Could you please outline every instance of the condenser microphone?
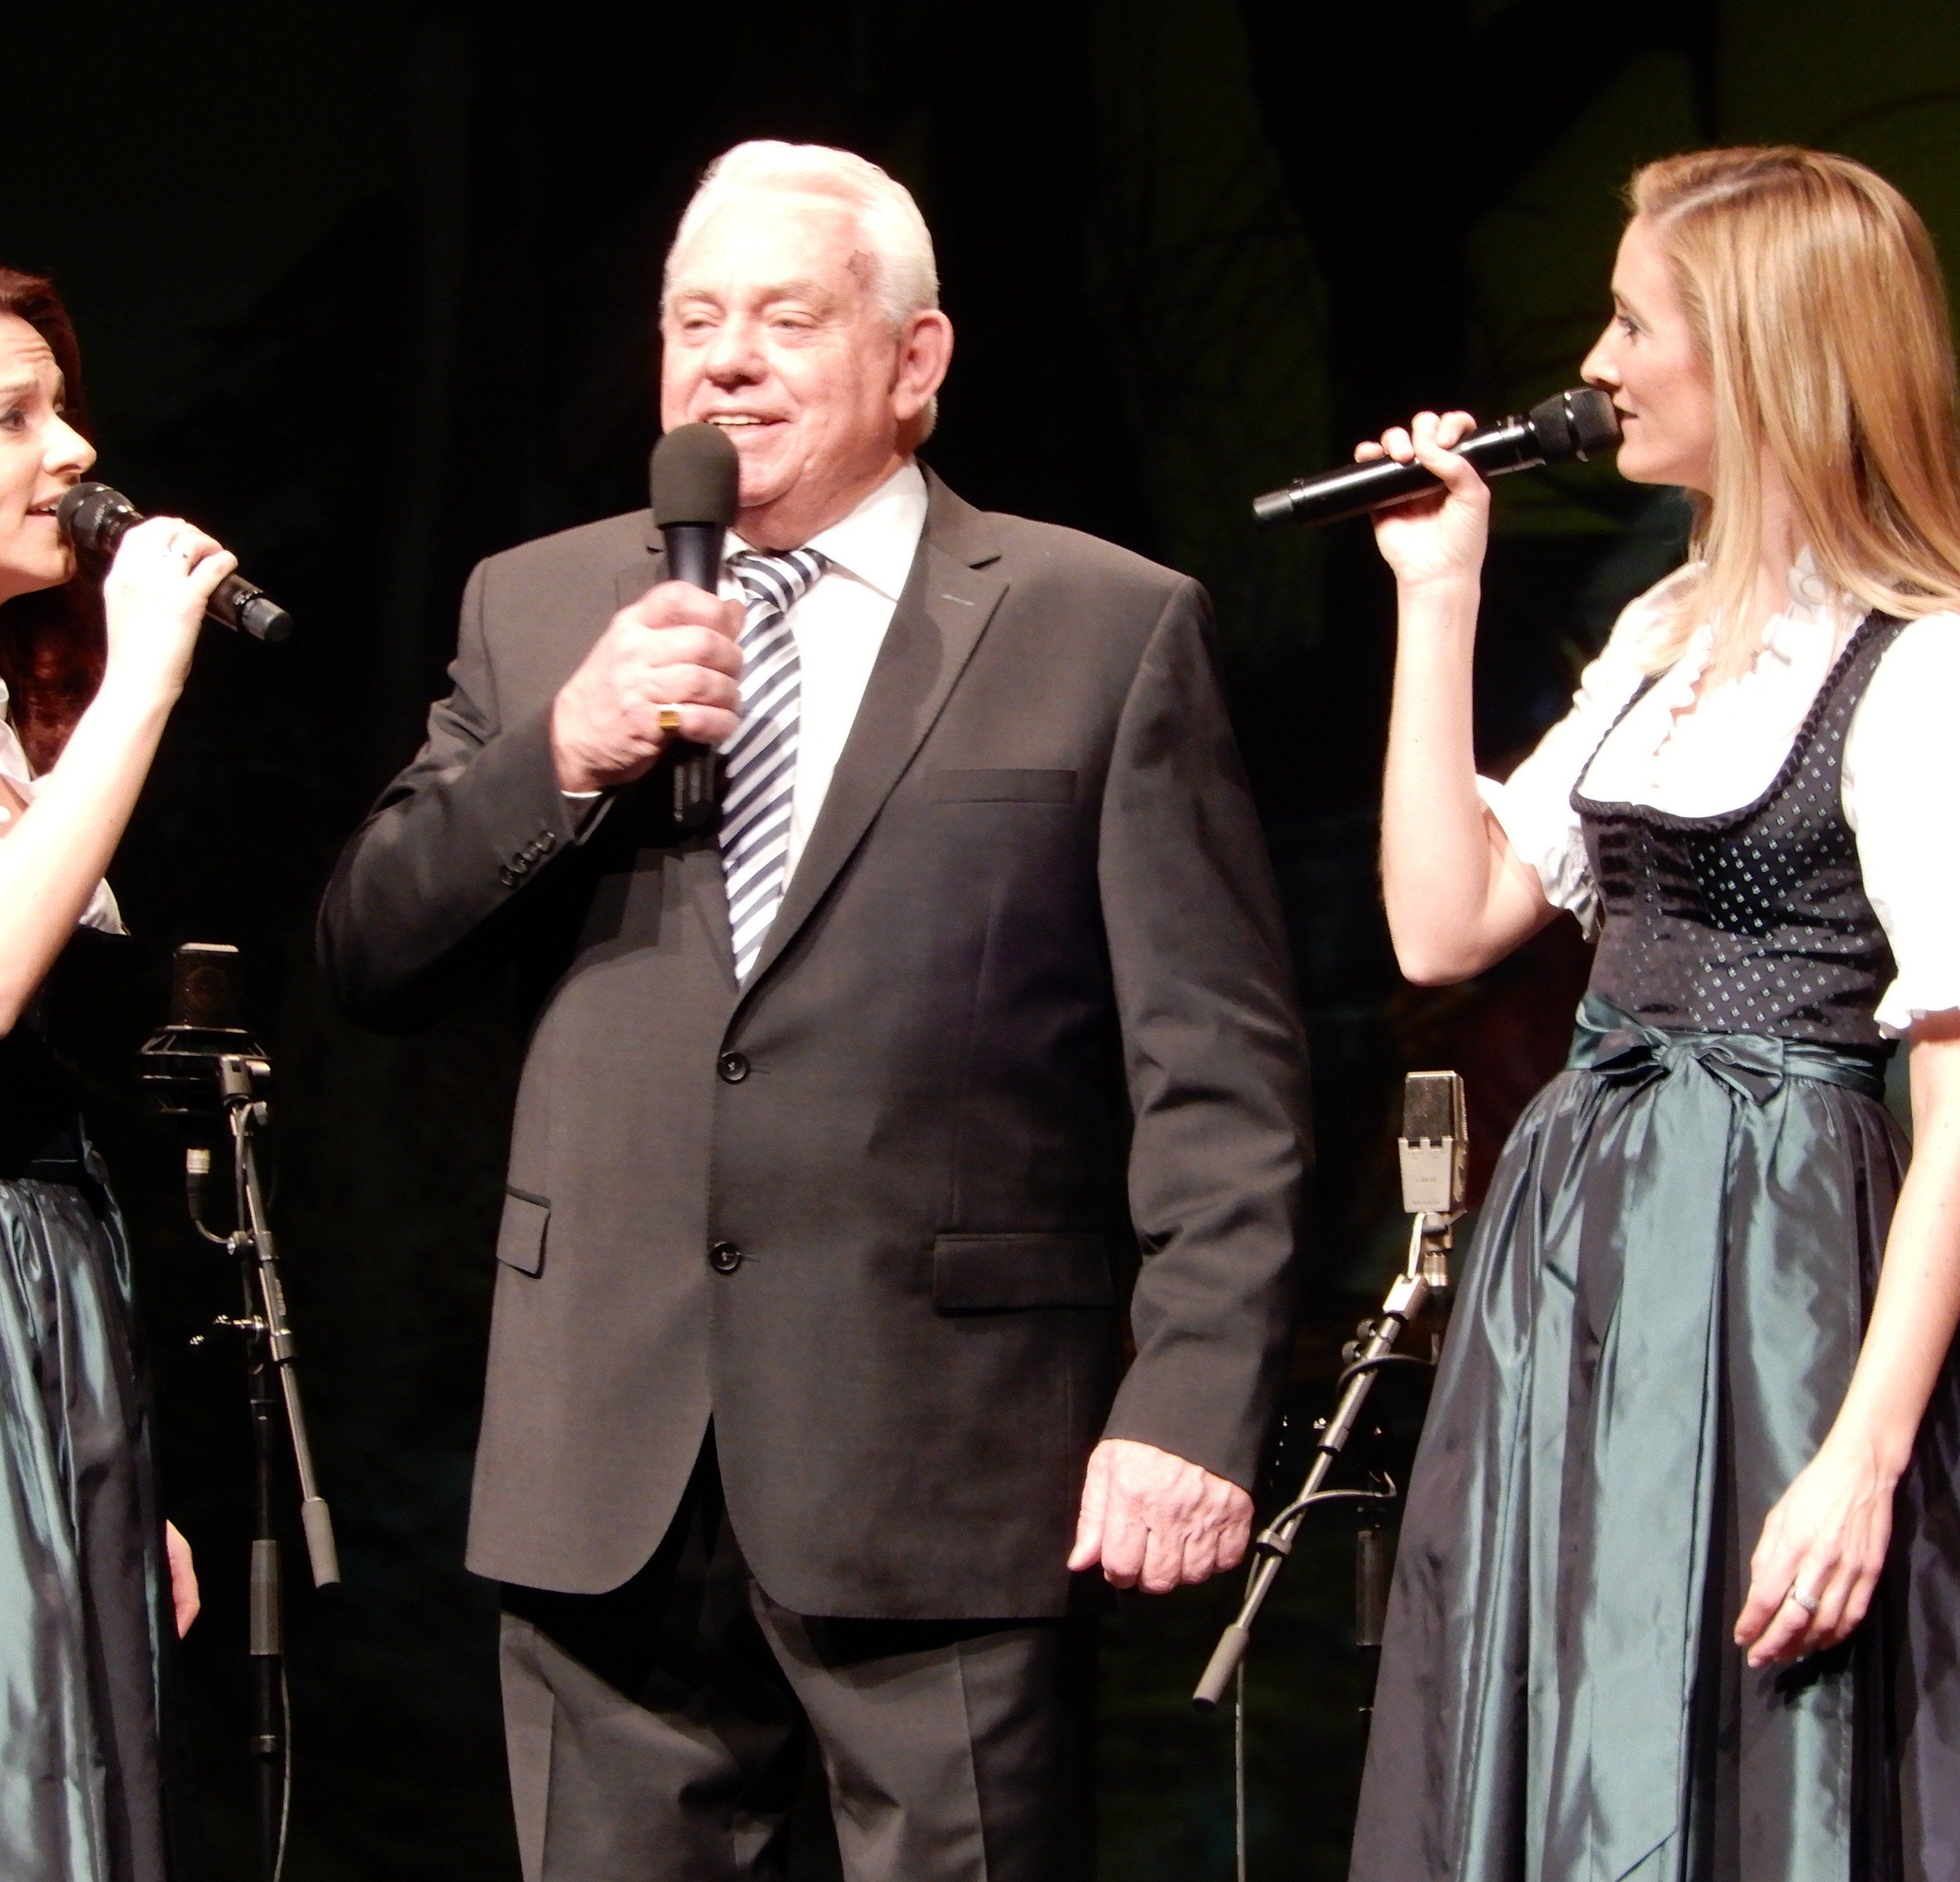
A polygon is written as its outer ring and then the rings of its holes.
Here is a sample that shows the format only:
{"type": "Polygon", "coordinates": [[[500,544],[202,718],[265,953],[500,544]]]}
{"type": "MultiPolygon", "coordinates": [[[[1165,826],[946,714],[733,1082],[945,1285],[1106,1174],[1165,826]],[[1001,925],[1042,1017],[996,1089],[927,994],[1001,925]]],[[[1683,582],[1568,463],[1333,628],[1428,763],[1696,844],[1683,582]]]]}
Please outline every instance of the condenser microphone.
{"type": "MultiPolygon", "coordinates": [[[[1532,407],[1528,412],[1478,430],[1453,447],[1485,478],[1591,457],[1620,442],[1620,425],[1609,396],[1596,388],[1583,387],[1565,391],[1532,407]]],[[[1318,527],[1404,503],[1443,488],[1440,480],[1421,465],[1384,457],[1349,464],[1293,482],[1254,500],[1254,517],[1263,524],[1293,522],[1318,527]]]]}
{"type": "MultiPolygon", "coordinates": [[[[55,511],[59,527],[76,550],[103,562],[112,559],[126,533],[145,519],[126,497],[109,486],[83,482],[65,492],[55,511]]],[[[293,618],[256,586],[234,572],[220,583],[207,603],[205,619],[270,644],[284,641],[293,629],[293,618]]]]}
{"type": "Polygon", "coordinates": [[[1452,1225],[1467,1201],[1469,1135],[1464,1081],[1456,1072],[1414,1072],[1406,1074],[1398,1155],[1404,1208],[1422,1224],[1421,1275],[1431,1293],[1442,1294],[1450,1286],[1447,1256],[1453,1241],[1452,1225]]]}
{"type": "MultiPolygon", "coordinates": [[[[666,433],[654,447],[650,464],[650,492],[654,523],[663,533],[667,577],[713,594],[718,592],[724,537],[737,513],[740,465],[734,446],[721,428],[707,423],[690,423],[666,433]]],[[[674,816],[682,829],[695,829],[706,823],[717,795],[716,754],[708,747],[676,739],[673,767],[674,816]]]]}

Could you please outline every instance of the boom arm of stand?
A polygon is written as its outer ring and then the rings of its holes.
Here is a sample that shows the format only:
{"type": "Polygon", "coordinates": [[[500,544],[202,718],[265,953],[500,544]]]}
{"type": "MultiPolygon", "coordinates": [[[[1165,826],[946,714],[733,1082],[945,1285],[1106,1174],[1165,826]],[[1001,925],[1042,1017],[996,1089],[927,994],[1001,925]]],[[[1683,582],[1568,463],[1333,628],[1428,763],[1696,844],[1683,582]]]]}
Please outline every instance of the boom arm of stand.
{"type": "Polygon", "coordinates": [[[1300,1495],[1262,1532],[1254,1546],[1260,1558],[1253,1570],[1239,1616],[1223,1632],[1193,1696],[1193,1705],[1208,1713],[1216,1708],[1249,1646],[1252,1628],[1309,1507],[1319,1501],[1372,1498],[1374,1492],[1351,1490],[1322,1491],[1320,1486],[1348,1439],[1384,1358],[1391,1353],[1405,1326],[1420,1314],[1430,1288],[1422,1272],[1424,1239],[1449,1219],[1418,1214],[1413,1225],[1408,1266],[1395,1276],[1366,1346],[1348,1373],[1348,1382],[1316,1447],[1316,1454],[1300,1495]]]}

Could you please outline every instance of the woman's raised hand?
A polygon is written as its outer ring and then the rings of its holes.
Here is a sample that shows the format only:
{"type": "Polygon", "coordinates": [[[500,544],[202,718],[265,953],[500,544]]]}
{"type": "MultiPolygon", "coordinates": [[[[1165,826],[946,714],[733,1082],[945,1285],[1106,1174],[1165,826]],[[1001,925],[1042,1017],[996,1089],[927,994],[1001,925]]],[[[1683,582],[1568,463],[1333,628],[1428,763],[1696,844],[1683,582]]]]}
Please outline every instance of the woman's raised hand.
{"type": "Polygon", "coordinates": [[[205,608],[218,584],[237,567],[236,558],[208,536],[181,519],[160,517],[149,519],[129,530],[120,544],[103,584],[107,647],[105,689],[127,687],[146,697],[173,701],[182,689],[205,608]]]}
{"type": "Polygon", "coordinates": [[[1426,412],[1417,414],[1410,428],[1392,427],[1379,441],[1360,443],[1354,454],[1359,462],[1389,456],[1401,462],[1417,461],[1443,481],[1444,490],[1376,512],[1373,524],[1377,546],[1403,588],[1475,580],[1480,571],[1488,534],[1489,487],[1468,463],[1450,449],[1475,428],[1470,414],[1459,411],[1442,415],[1426,412]]]}

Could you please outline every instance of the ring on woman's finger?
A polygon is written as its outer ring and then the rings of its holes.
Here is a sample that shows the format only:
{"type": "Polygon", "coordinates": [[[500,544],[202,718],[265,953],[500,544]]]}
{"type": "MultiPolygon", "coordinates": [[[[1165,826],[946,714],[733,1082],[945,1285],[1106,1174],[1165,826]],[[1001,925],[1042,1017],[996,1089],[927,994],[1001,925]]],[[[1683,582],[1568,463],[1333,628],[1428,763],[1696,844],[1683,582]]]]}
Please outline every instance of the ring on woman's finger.
{"type": "Polygon", "coordinates": [[[674,733],[680,731],[682,724],[679,708],[671,705],[663,705],[659,708],[657,715],[657,725],[663,732],[674,733]]]}
{"type": "Polygon", "coordinates": [[[1793,1582],[1784,1599],[1797,1605],[1808,1614],[1814,1616],[1818,1612],[1821,1603],[1820,1598],[1803,1590],[1793,1582]]]}

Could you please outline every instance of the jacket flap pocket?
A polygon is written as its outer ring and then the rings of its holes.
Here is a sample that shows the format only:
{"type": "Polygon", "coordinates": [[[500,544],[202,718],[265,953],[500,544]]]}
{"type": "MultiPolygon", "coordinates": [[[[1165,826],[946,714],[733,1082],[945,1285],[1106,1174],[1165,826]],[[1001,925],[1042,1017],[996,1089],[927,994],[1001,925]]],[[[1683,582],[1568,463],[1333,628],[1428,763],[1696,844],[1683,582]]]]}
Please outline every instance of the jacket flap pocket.
{"type": "Polygon", "coordinates": [[[498,1261],[533,1276],[542,1272],[551,1206],[546,1199],[507,1186],[497,1250],[498,1261]]]}
{"type": "Polygon", "coordinates": [[[1074,799],[1077,774],[1073,770],[993,769],[936,771],[928,773],[925,781],[928,798],[937,801],[1009,801],[1068,803],[1074,799]]]}
{"type": "Polygon", "coordinates": [[[934,1307],[942,1312],[972,1312],[1043,1307],[1106,1307],[1114,1300],[1114,1288],[1103,1237],[1093,1234],[942,1234],[934,1240],[933,1292],[934,1307]]]}

